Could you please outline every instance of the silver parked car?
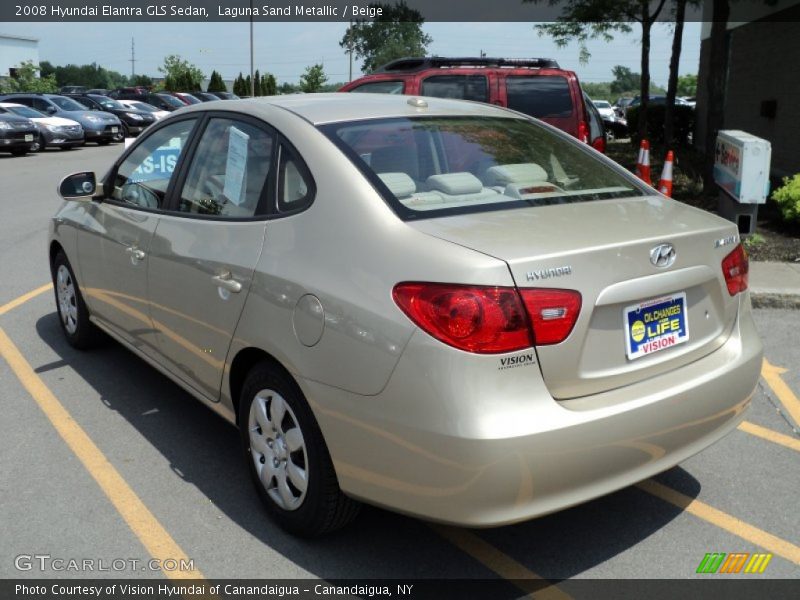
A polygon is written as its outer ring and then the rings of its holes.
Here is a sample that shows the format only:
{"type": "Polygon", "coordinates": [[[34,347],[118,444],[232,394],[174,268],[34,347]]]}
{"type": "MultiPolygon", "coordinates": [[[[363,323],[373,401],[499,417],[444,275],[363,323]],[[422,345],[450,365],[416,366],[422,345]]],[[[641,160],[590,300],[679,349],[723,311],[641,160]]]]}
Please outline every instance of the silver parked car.
{"type": "Polygon", "coordinates": [[[268,511],[288,530],[310,536],[340,527],[355,516],[359,500],[440,522],[487,527],[524,520],[595,498],[664,471],[720,439],[741,421],[759,375],[763,350],[750,313],[747,259],[733,223],[664,197],[602,155],[560,131],[518,113],[485,104],[391,95],[313,94],[194,105],[172,114],[143,133],[98,183],[93,172],[70,175],[60,186],[65,202],[51,222],[49,253],[60,321],[69,343],[83,349],[103,330],[240,428],[245,460],[268,511]]]}

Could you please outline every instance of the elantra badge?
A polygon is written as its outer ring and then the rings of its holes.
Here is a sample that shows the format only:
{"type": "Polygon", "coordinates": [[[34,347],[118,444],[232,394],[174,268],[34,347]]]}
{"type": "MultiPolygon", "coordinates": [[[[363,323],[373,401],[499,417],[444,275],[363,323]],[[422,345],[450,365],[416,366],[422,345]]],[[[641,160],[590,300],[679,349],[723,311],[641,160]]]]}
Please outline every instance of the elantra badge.
{"type": "Polygon", "coordinates": [[[650,260],[653,265],[660,268],[666,268],[670,266],[675,262],[676,256],[676,252],[674,248],[671,244],[660,244],[652,249],[650,252],[650,260]]]}

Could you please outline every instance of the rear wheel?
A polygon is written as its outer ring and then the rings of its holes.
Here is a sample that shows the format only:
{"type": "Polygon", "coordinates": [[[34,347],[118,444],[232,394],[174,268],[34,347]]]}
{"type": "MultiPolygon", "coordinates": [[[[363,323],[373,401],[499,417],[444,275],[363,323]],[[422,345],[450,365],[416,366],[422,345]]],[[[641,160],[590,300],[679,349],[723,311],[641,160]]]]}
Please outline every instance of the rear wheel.
{"type": "Polygon", "coordinates": [[[89,319],[89,313],[84,301],[70,264],[63,251],[59,251],[54,260],[52,268],[53,282],[60,325],[69,344],[78,349],[87,349],[95,345],[101,335],[99,330],[89,319]]]}
{"type": "Polygon", "coordinates": [[[316,536],[341,528],[354,519],[360,507],[359,503],[345,496],[340,490],[330,456],[318,425],[298,386],[285,371],[267,361],[253,367],[244,382],[239,407],[239,423],[246,462],[256,488],[270,515],[281,527],[295,534],[309,537],[316,536]]]}

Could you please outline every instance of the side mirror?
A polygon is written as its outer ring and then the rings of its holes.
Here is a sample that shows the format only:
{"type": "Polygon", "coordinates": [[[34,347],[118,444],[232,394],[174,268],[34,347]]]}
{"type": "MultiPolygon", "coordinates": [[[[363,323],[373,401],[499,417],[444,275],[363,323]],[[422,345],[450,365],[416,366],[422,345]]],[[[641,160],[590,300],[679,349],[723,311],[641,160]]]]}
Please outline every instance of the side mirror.
{"type": "Polygon", "coordinates": [[[58,190],[59,195],[65,200],[89,200],[94,196],[97,189],[96,177],[94,172],[80,172],[68,176],[63,179],[60,184],[58,190]]]}

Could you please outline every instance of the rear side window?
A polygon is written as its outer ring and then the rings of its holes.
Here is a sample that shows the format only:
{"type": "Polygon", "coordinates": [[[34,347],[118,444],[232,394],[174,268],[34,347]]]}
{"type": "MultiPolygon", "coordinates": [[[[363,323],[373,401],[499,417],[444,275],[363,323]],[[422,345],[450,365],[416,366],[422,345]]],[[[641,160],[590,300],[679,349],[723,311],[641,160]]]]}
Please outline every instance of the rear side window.
{"type": "Polygon", "coordinates": [[[258,204],[265,186],[272,162],[273,136],[267,132],[250,124],[232,119],[212,118],[202,136],[191,164],[180,198],[179,211],[185,213],[232,218],[252,218],[257,212],[258,204]]]}
{"type": "Polygon", "coordinates": [[[372,93],[403,94],[404,90],[404,82],[400,81],[377,81],[363,84],[349,91],[352,93],[372,93]]]}
{"type": "Polygon", "coordinates": [[[470,100],[484,102],[489,102],[487,78],[482,75],[442,75],[429,77],[422,81],[421,91],[422,95],[443,98],[470,100]]]}
{"type": "Polygon", "coordinates": [[[507,94],[507,104],[509,108],[537,118],[549,118],[569,117],[573,112],[573,105],[568,80],[561,76],[510,76],[506,78],[507,94]]]}

